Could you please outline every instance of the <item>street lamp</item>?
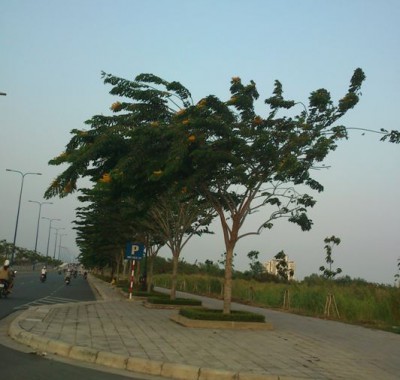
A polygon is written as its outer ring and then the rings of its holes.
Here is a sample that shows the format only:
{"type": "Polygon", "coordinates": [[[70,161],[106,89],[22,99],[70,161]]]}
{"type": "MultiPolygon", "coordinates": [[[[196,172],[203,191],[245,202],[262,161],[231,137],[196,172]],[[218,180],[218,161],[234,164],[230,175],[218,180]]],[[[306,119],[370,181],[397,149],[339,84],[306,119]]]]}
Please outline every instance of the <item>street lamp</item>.
{"type": "Polygon", "coordinates": [[[42,217],[42,219],[46,219],[50,221],[49,226],[48,240],[47,244],[46,257],[46,262],[47,264],[48,257],[49,245],[50,239],[50,235],[52,226],[52,222],[55,221],[59,221],[62,219],[57,219],[53,218],[53,219],[45,217],[42,217]]]}
{"type": "Polygon", "coordinates": [[[35,254],[37,251],[37,246],[39,230],[40,220],[41,215],[41,211],[42,205],[47,204],[54,204],[51,202],[41,202],[30,200],[28,200],[28,202],[35,203],[39,205],[39,211],[37,225],[36,235],[35,246],[35,250],[34,248],[35,254]]]}
{"type": "Polygon", "coordinates": [[[56,230],[55,239],[55,244],[54,249],[53,260],[55,260],[55,256],[56,252],[57,244],[58,231],[60,230],[64,230],[66,228],[53,228],[56,230]]]}
{"type": "Polygon", "coordinates": [[[26,175],[42,175],[42,173],[33,173],[35,172],[22,173],[21,171],[10,169],[6,169],[6,171],[15,172],[20,174],[22,178],[21,183],[19,199],[18,206],[16,223],[14,235],[13,246],[13,250],[11,258],[11,264],[13,264],[14,260],[15,251],[16,245],[16,241],[18,225],[20,209],[21,204],[21,200],[23,189],[24,179],[26,175]]]}
{"type": "MultiPolygon", "coordinates": [[[[64,250],[62,256],[60,253],[59,255],[59,259],[58,257],[59,261],[61,258],[61,261],[65,262],[68,260],[63,259],[63,256],[66,257],[66,255],[64,255],[64,250]]],[[[67,247],[61,246],[60,245],[60,249],[67,250],[67,247]]]]}
{"type": "Polygon", "coordinates": [[[58,260],[60,260],[61,244],[62,236],[66,236],[68,234],[60,234],[59,237],[60,235],[59,243],[59,247],[58,260]]]}
{"type": "Polygon", "coordinates": [[[70,251],[68,247],[62,246],[61,248],[66,250],[66,253],[64,257],[65,257],[67,258],[63,260],[66,262],[71,262],[71,255],[70,251]]]}

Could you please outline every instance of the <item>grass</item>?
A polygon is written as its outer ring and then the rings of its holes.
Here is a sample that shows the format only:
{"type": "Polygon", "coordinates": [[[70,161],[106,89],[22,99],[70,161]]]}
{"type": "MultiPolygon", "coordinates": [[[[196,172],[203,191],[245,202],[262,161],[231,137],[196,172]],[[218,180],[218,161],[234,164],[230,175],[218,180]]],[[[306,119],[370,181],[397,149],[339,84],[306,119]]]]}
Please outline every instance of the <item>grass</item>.
{"type": "MultiPolygon", "coordinates": [[[[337,319],[343,322],[384,330],[400,334],[400,288],[368,283],[357,282],[345,284],[322,280],[312,284],[301,282],[293,282],[289,284],[267,283],[237,279],[232,282],[232,301],[267,308],[279,309],[298,314],[321,318],[337,319]],[[333,294],[335,299],[339,315],[333,312],[326,316],[325,310],[328,294],[333,294]],[[284,295],[289,296],[289,301],[284,305],[284,295]]],[[[223,278],[204,275],[179,275],[178,280],[177,290],[194,294],[222,299],[223,293],[223,278]]],[[[187,305],[190,301],[180,299],[169,301],[169,295],[155,292],[146,292],[136,288],[132,291],[134,296],[146,297],[154,303],[164,304],[187,305]]],[[[154,276],[154,285],[166,288],[171,288],[171,276],[167,274],[154,276]]],[[[125,281],[118,284],[125,292],[129,292],[129,282],[125,281]]],[[[219,318],[218,313],[210,310],[208,316],[203,314],[203,318],[219,318]]],[[[107,282],[111,282],[111,278],[106,276],[97,276],[107,282]]],[[[202,305],[198,303],[191,306],[202,305]]]]}
{"type": "Polygon", "coordinates": [[[158,296],[151,296],[147,298],[147,302],[152,304],[173,305],[186,305],[197,306],[201,306],[201,301],[192,299],[184,298],[180,298],[170,299],[169,296],[165,295],[159,296],[161,295],[156,295],[158,296]]]}
{"type": "Polygon", "coordinates": [[[211,309],[203,308],[185,308],[180,308],[179,314],[185,317],[190,319],[201,320],[226,321],[254,322],[265,322],[265,317],[262,315],[245,311],[233,311],[229,314],[223,314],[222,310],[211,309]]]}
{"type": "MultiPolygon", "coordinates": [[[[348,323],[376,328],[400,334],[400,289],[383,285],[363,283],[338,284],[333,281],[323,281],[313,284],[295,282],[288,284],[266,283],[243,280],[233,280],[232,293],[232,300],[245,304],[268,308],[279,309],[298,314],[321,318],[336,319],[348,323]],[[328,316],[325,312],[326,303],[329,294],[333,294],[339,314],[338,316],[333,309],[328,316]],[[290,302],[284,305],[284,297],[286,291],[290,302]]],[[[199,295],[207,296],[222,299],[223,279],[204,275],[179,275],[177,290],[199,295]]],[[[164,274],[155,276],[154,285],[167,288],[171,287],[170,276],[164,274]]]]}

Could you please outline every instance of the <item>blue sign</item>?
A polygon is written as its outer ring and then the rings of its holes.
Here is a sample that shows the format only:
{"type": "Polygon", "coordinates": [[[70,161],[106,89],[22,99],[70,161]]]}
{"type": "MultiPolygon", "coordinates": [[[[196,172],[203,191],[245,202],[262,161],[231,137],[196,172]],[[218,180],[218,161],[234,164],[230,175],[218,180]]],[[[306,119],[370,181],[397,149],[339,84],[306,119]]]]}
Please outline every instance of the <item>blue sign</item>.
{"type": "Polygon", "coordinates": [[[143,258],[144,250],[144,244],[140,243],[136,243],[128,242],[126,244],[125,255],[125,259],[130,260],[140,260],[143,258]]]}

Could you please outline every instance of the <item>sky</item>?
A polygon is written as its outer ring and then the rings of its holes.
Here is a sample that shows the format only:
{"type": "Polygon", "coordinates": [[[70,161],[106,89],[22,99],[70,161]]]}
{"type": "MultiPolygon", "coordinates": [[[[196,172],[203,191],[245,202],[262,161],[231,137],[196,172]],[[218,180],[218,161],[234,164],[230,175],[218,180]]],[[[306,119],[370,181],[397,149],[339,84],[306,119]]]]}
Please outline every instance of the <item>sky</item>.
{"type": "MultiPolygon", "coordinates": [[[[141,73],[152,73],[170,81],[177,80],[189,89],[195,102],[210,94],[228,100],[231,77],[240,76],[245,83],[255,80],[260,96],[256,111],[265,116],[269,112],[262,101],[272,95],[274,80],[280,80],[287,98],[307,103],[310,92],[320,88],[329,89],[335,102],[346,93],[352,73],[358,67],[363,69],[367,78],[363,86],[360,103],[339,122],[349,127],[373,129],[400,129],[397,112],[400,101],[400,2],[396,0],[342,0],[328,1],[306,0],[206,0],[198,1],[176,0],[34,0],[1,1],[0,6],[0,92],[8,94],[0,97],[0,238],[13,242],[21,184],[24,177],[16,245],[30,249],[35,247],[39,210],[41,217],[62,220],[51,222],[61,236],[61,243],[55,240],[56,231],[52,229],[48,245],[49,219],[40,219],[37,250],[66,260],[78,256],[73,223],[78,202],[75,196],[45,200],[43,194],[51,182],[65,167],[49,166],[48,161],[62,152],[72,136],[70,130],[85,128],[84,122],[97,114],[110,115],[110,105],[119,99],[108,94],[112,88],[102,82],[101,71],[129,79],[141,73]],[[39,171],[42,175],[23,175],[39,171]]],[[[282,249],[296,263],[296,279],[319,272],[319,267],[325,264],[324,238],[334,235],[341,239],[341,244],[333,249],[334,269],[340,267],[345,275],[373,282],[393,284],[400,252],[400,145],[379,142],[380,135],[354,130],[324,162],[330,168],[315,173],[325,187],[324,193],[313,194],[318,202],[310,213],[314,223],[313,229],[307,233],[281,219],[272,229],[240,241],[235,250],[235,270],[249,270],[248,251],[257,250],[261,262],[268,261],[282,249]]],[[[225,250],[219,221],[212,223],[214,235],[191,239],[180,256],[187,262],[218,261],[225,250]]],[[[253,230],[262,216],[256,214],[245,226],[245,231],[253,230]]],[[[168,250],[163,250],[161,256],[170,257],[168,250]]]]}

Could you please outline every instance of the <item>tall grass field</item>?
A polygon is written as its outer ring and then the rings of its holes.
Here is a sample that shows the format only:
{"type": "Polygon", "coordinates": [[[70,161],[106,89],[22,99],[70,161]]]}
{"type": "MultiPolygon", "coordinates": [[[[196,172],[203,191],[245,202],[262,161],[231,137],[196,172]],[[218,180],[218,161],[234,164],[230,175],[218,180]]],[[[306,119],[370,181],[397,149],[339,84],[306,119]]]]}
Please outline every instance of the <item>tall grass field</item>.
{"type": "MultiPolygon", "coordinates": [[[[232,301],[268,308],[280,309],[299,314],[321,318],[337,319],[344,322],[382,329],[393,332],[400,333],[400,289],[388,286],[365,283],[338,284],[334,281],[326,280],[316,284],[309,284],[302,282],[292,282],[287,284],[277,283],[263,283],[251,280],[235,279],[232,285],[232,301]]],[[[223,278],[204,275],[179,275],[177,290],[194,294],[207,296],[222,299],[223,291],[223,278]]],[[[170,288],[171,284],[171,276],[167,274],[161,274],[154,277],[154,285],[159,287],[170,288]]]]}

